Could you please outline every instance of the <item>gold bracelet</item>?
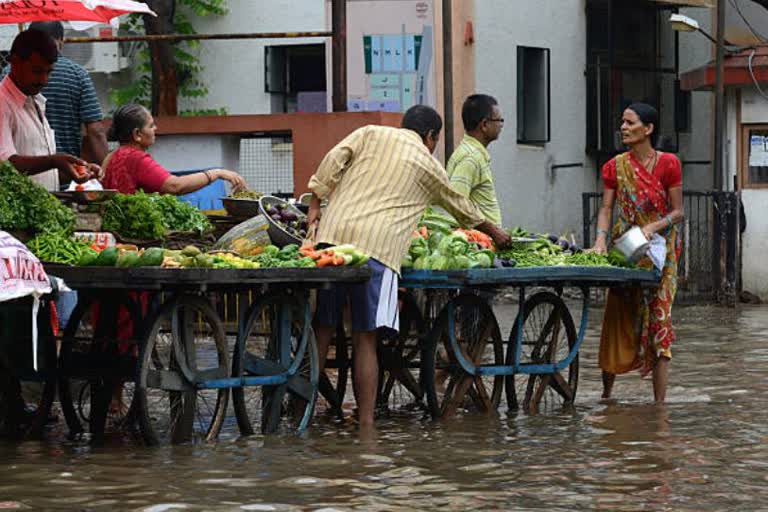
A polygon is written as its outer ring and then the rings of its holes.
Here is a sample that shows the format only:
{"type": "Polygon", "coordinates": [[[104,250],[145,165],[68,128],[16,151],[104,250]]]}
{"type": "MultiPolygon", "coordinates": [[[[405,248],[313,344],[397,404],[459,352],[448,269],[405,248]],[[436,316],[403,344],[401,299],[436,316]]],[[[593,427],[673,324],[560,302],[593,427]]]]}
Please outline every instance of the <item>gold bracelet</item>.
{"type": "Polygon", "coordinates": [[[213,180],[212,179],[210,173],[209,175],[209,170],[204,170],[203,172],[207,178],[208,180],[208,184],[212,183],[213,180]]]}

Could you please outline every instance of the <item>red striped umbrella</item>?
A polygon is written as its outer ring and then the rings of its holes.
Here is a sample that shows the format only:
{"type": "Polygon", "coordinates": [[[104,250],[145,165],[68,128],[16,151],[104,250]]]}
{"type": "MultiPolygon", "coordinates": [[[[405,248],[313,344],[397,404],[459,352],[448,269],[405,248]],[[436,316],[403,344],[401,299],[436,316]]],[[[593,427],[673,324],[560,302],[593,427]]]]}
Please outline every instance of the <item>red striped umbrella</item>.
{"type": "Polygon", "coordinates": [[[13,24],[40,21],[87,21],[109,23],[111,19],[126,13],[142,13],[156,15],[146,4],[130,0],[0,0],[0,24],[13,24]]]}

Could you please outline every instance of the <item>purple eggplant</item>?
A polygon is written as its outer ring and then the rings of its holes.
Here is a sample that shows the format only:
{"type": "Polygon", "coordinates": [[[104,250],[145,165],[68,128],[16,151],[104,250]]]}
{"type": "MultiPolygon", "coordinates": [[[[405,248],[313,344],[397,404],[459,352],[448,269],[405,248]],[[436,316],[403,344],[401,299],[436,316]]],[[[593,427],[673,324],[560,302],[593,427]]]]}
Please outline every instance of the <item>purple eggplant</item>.
{"type": "Polygon", "coordinates": [[[297,220],[297,215],[293,212],[292,211],[285,209],[287,210],[283,210],[281,215],[284,222],[292,222],[297,220]]]}
{"type": "Polygon", "coordinates": [[[563,239],[559,239],[557,242],[557,246],[558,244],[562,250],[565,251],[569,250],[570,246],[570,244],[567,240],[563,239]]]}
{"type": "Polygon", "coordinates": [[[546,238],[553,244],[558,243],[559,237],[556,235],[552,234],[548,234],[546,238]]]}

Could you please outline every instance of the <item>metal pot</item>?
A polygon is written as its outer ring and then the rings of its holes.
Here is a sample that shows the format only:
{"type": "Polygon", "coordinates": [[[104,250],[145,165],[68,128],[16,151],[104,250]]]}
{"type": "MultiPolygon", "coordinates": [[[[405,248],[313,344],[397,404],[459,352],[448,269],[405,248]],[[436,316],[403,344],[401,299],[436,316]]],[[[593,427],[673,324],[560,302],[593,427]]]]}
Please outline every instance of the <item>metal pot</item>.
{"type": "Polygon", "coordinates": [[[634,263],[643,257],[647,252],[650,244],[643,233],[641,228],[637,226],[633,226],[619,238],[615,241],[614,246],[624,255],[626,259],[634,263]]]}

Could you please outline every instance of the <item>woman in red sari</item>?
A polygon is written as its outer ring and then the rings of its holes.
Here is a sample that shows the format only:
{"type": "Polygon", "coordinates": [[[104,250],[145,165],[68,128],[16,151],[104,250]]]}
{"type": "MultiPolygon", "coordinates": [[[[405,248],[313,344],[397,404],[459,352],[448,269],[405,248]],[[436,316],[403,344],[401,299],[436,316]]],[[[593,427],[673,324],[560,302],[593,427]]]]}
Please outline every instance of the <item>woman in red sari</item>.
{"type": "Polygon", "coordinates": [[[119,148],[109,154],[103,162],[104,176],[102,183],[105,189],[113,189],[125,194],[133,194],[139,188],[148,193],[158,192],[165,194],[181,195],[196,191],[218,179],[224,179],[232,185],[234,191],[246,187],[245,181],[238,173],[223,169],[212,169],[183,176],[174,176],[157,163],[146,151],[155,141],[156,124],[151,114],[142,106],[134,104],[126,104],[117,109],[113,116],[109,139],[120,143],[119,148]]]}
{"type": "MultiPolygon", "coordinates": [[[[643,376],[652,373],[655,402],[661,403],[665,401],[672,342],[675,338],[671,320],[671,309],[677,286],[677,263],[680,251],[680,241],[676,226],[683,218],[682,181],[680,163],[674,155],[655,150],[652,144],[655,129],[658,124],[658,111],[647,104],[634,103],[623,112],[621,129],[622,143],[631,149],[607,162],[602,169],[604,187],[602,203],[597,219],[597,236],[592,250],[598,253],[606,253],[611,215],[615,201],[618,207],[618,218],[609,236],[613,241],[634,225],[638,225],[649,240],[657,233],[666,242],[666,255],[659,285],[647,300],[639,289],[613,289],[609,291],[601,336],[599,363],[603,373],[603,398],[610,398],[616,374],[638,369],[643,376]]],[[[646,256],[637,265],[651,269],[652,263],[646,256]]]]}

